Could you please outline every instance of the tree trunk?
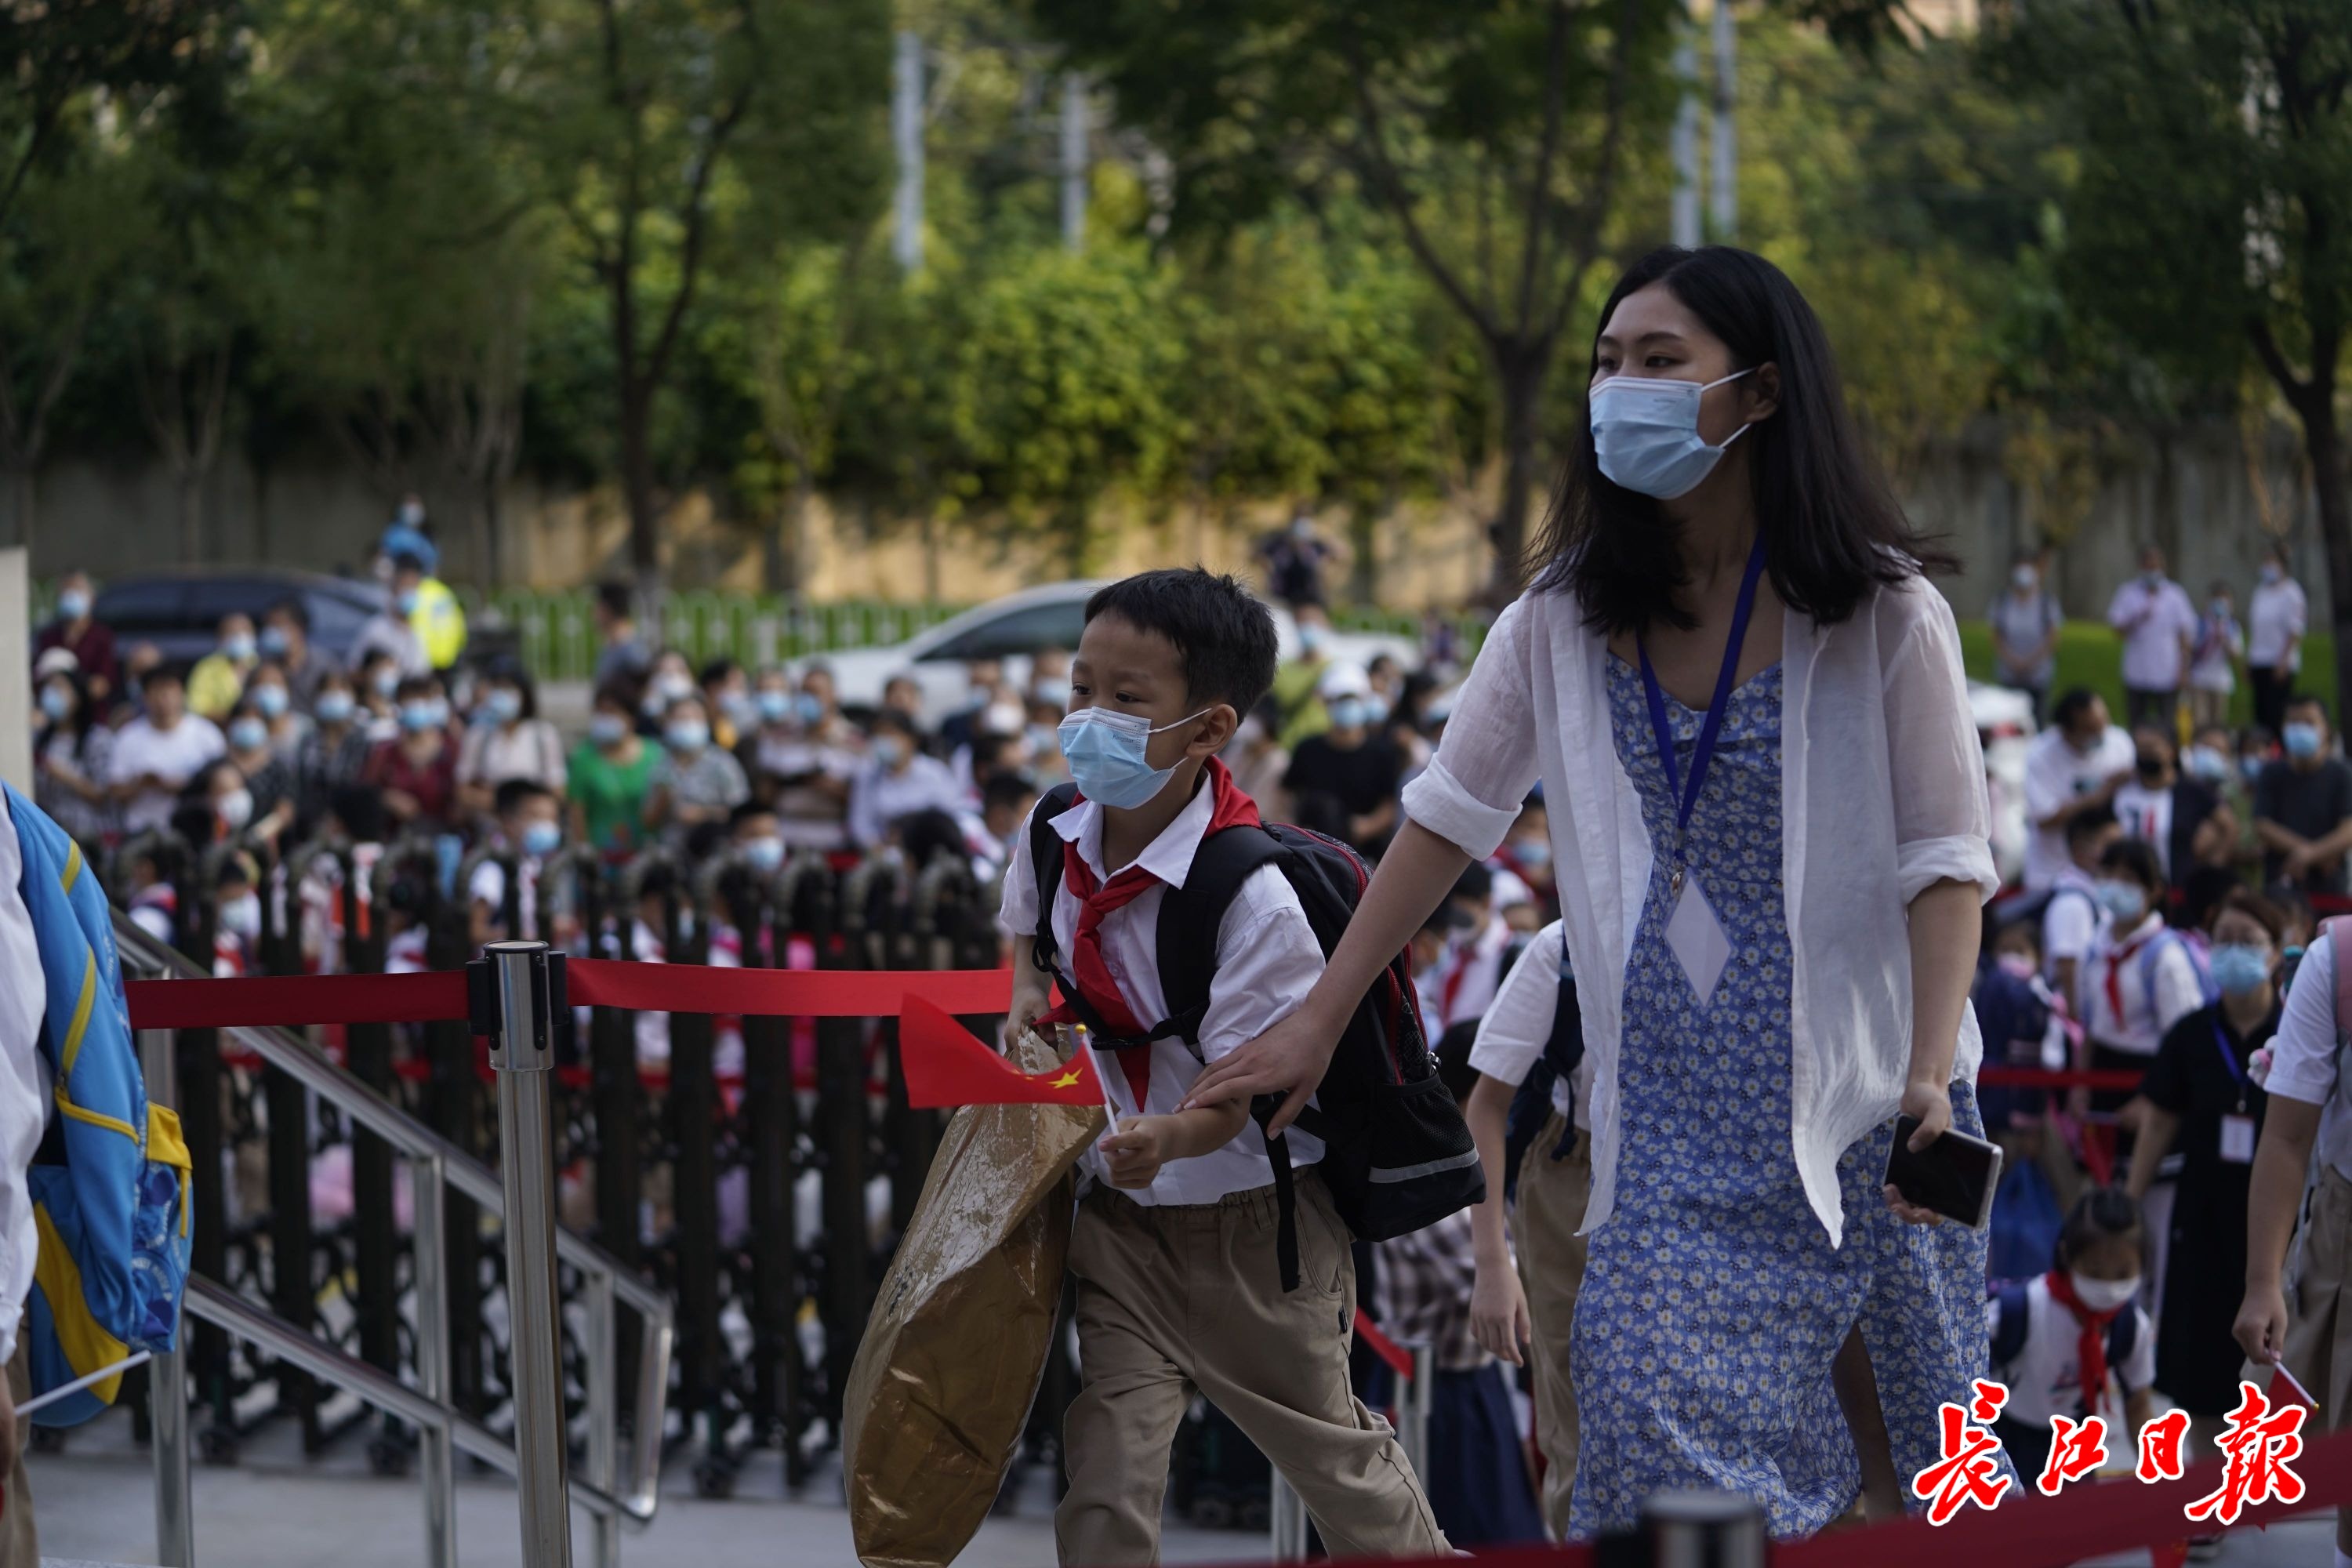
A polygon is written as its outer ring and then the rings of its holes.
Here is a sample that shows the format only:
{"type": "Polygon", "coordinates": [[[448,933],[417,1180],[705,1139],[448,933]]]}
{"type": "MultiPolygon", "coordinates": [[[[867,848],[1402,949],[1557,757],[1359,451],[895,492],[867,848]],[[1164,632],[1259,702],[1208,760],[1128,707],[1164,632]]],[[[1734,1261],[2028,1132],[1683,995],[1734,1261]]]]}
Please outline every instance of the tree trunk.
{"type": "Polygon", "coordinates": [[[1496,556],[1487,596],[1497,610],[1517,596],[1520,587],[1529,512],[1537,496],[1540,405],[1551,351],[1549,340],[1527,340],[1513,336],[1494,341],[1489,346],[1501,399],[1505,468],[1499,506],[1487,531],[1496,556]]]}
{"type": "Polygon", "coordinates": [[[494,591],[501,585],[501,573],[498,549],[499,520],[498,481],[493,478],[482,480],[476,487],[471,509],[477,567],[484,592],[494,591]]]}
{"type": "Polygon", "coordinates": [[[192,465],[181,466],[175,476],[178,504],[182,559],[184,563],[195,564],[203,560],[202,499],[203,474],[192,465]]]}
{"type": "Polygon", "coordinates": [[[2337,696],[2335,718],[2341,725],[2344,702],[2352,697],[2352,476],[2347,476],[2341,432],[2335,407],[2334,386],[2318,386],[2299,409],[2305,428],[2306,450],[2312,464],[2320,531],[2328,568],[2337,696]]]}
{"type": "Polygon", "coordinates": [[[622,479],[629,524],[629,557],[637,591],[640,618],[658,635],[663,585],[658,547],[658,515],[650,446],[651,386],[633,379],[623,384],[621,403],[622,479]]]}

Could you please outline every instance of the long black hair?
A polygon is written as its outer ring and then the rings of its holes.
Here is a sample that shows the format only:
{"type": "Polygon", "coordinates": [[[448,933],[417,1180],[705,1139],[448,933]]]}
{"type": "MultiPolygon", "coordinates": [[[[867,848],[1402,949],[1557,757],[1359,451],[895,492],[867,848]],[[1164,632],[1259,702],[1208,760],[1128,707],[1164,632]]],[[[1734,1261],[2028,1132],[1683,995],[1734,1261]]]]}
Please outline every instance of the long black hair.
{"type": "MultiPolygon", "coordinates": [[[[1774,590],[1787,605],[1825,625],[1847,619],[1874,588],[1922,573],[1957,570],[1957,562],[1911,525],[1865,448],[1846,407],[1828,338],[1810,305],[1783,272],[1756,254],[1728,247],[1664,247],[1641,258],[1620,279],[1601,313],[1587,369],[1596,365],[1598,339],[1623,299],[1659,282],[1730,348],[1734,371],[1774,363],[1780,374],[1779,407],[1747,433],[1755,505],[1774,590]]],[[[1655,500],[1615,484],[1601,472],[1587,419],[1526,562],[1538,590],[1565,590],[1577,597],[1588,626],[1607,634],[1695,624],[1675,600],[1686,579],[1676,550],[1677,526],[1655,500]]]]}

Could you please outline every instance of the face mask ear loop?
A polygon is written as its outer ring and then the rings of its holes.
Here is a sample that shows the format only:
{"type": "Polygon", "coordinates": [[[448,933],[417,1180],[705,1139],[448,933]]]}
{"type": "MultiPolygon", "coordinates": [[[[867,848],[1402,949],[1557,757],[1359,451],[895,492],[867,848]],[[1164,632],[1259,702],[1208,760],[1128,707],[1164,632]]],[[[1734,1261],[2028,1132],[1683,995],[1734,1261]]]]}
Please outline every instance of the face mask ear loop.
{"type": "MultiPolygon", "coordinates": [[[[1701,393],[1739,379],[1752,374],[1759,367],[1748,367],[1701,386],[1701,393]]],[[[1743,422],[1720,446],[1715,448],[1718,452],[1725,451],[1752,426],[1753,422],[1743,422]]]]}

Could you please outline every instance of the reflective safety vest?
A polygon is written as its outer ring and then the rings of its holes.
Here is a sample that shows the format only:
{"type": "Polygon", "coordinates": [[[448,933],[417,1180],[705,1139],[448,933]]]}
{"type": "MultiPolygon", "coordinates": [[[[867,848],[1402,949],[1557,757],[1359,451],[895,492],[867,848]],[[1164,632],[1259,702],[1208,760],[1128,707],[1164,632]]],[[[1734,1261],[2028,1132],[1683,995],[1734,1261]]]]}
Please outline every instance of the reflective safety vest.
{"type": "Polygon", "coordinates": [[[467,643],[467,626],[462,606],[452,590],[439,579],[427,577],[420,581],[416,600],[408,618],[430,665],[436,670],[446,670],[456,664],[467,643]]]}
{"type": "MultiPolygon", "coordinates": [[[[22,852],[21,897],[30,918],[47,1000],[37,1048],[52,1080],[55,1116],[27,1175],[39,1246],[25,1328],[32,1394],[36,1396],[112,1366],[135,1352],[173,1349],[191,1252],[191,1162],[173,1110],[149,1103],[128,1017],[108,901],[76,843],[26,797],[1,784],[22,852]]],[[[38,1412],[37,1425],[77,1425],[111,1405],[121,1387],[119,1372],[38,1412]]]]}

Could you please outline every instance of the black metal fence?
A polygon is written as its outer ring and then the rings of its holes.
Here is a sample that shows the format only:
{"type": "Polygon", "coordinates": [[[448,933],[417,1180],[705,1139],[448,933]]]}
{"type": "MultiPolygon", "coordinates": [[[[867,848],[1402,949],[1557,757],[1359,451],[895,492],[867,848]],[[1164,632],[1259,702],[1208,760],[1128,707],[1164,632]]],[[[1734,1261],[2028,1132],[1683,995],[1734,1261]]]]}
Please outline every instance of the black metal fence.
{"type": "MultiPolygon", "coordinates": [[[[884,1266],[913,1208],[944,1123],[907,1105],[891,1019],[639,1016],[588,1009],[559,1076],[557,1143],[564,1218],[675,1298],[679,1334],[668,1442],[693,1455],[700,1490],[724,1496],[758,1450],[777,1451],[788,1484],[799,1485],[839,1433],[842,1389],[884,1266]]],[[[590,956],[831,970],[989,969],[1001,963],[993,888],[980,886],[968,859],[944,852],[919,868],[891,852],[857,860],[801,853],[767,873],[733,852],[688,867],[656,849],[617,866],[573,850],[529,870],[498,851],[453,861],[446,844],[419,837],[379,848],[319,841],[275,857],[259,846],[189,847],[153,834],[117,847],[103,862],[116,900],[171,923],[174,943],[197,961],[264,974],[456,968],[473,954],[481,921],[590,956]],[[221,942],[220,879],[239,853],[261,861],[259,932],[221,942]],[[469,894],[479,879],[499,896],[478,912],[469,894]]],[[[194,1029],[179,1038],[183,1121],[198,1180],[194,1267],[387,1372],[413,1373],[406,1205],[391,1151],[279,1073],[194,1029]]],[[[225,1464],[264,1423],[295,1422],[306,1452],[361,1440],[379,1470],[404,1468],[413,1441],[396,1424],[331,1404],[306,1376],[200,1325],[189,1365],[200,1454],[225,1464]]],[[[461,1147],[495,1163],[497,1123],[485,1056],[462,1023],[318,1030],[331,1055],[461,1147]]],[[[446,1218],[455,1398],[495,1430],[508,1426],[502,1247],[475,1205],[452,1195],[446,1218]]],[[[1066,1358],[1055,1357],[1034,1432],[1047,1446],[1071,1387],[1066,1358]]]]}

